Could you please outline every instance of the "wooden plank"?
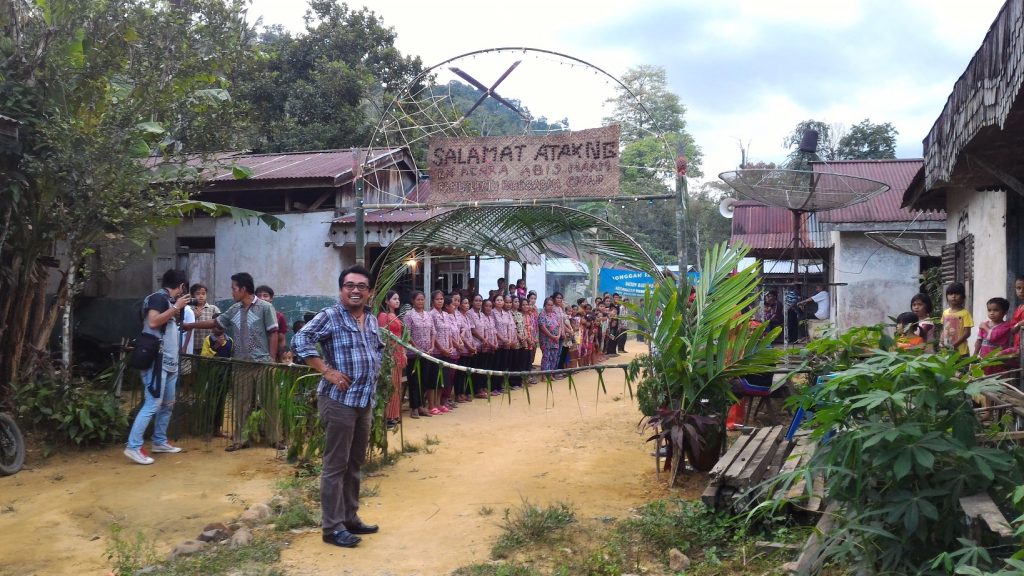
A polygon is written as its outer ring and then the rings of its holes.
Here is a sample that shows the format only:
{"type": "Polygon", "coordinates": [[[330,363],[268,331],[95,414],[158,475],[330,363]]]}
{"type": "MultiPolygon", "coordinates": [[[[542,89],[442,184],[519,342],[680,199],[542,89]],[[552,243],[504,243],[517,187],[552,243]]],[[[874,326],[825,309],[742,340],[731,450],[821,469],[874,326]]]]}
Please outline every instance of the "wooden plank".
{"type": "Polygon", "coordinates": [[[779,444],[787,428],[781,425],[769,428],[760,447],[737,477],[735,483],[740,488],[746,488],[760,481],[768,464],[774,456],[775,452],[779,449],[779,444]]]}
{"type": "Polygon", "coordinates": [[[814,475],[813,478],[812,493],[805,508],[807,511],[816,512],[820,510],[823,501],[824,493],[824,482],[823,475],[819,473],[814,475]]]}
{"type": "Polygon", "coordinates": [[[783,437],[780,441],[777,449],[771,461],[765,470],[763,478],[773,478],[778,476],[784,463],[790,452],[795,447],[795,442],[786,441],[783,434],[783,437]]]}
{"type": "Polygon", "coordinates": [[[757,452],[761,445],[767,437],[771,429],[766,427],[756,430],[751,439],[727,470],[723,476],[725,482],[732,484],[733,480],[739,477],[745,467],[757,452]]]}
{"type": "Polygon", "coordinates": [[[789,473],[796,469],[806,458],[808,454],[812,453],[816,444],[806,435],[795,439],[795,445],[781,467],[780,473],[789,473]]]}
{"type": "Polygon", "coordinates": [[[814,573],[820,564],[820,558],[823,551],[824,541],[824,536],[830,531],[834,524],[838,506],[834,502],[829,504],[804,546],[803,550],[797,561],[784,564],[783,569],[790,573],[802,575],[814,573]]]}
{"type": "Polygon", "coordinates": [[[742,435],[736,439],[723,456],[719,460],[709,473],[709,477],[717,484],[724,473],[750,441],[753,437],[753,434],[749,435],[742,435]]]}
{"type": "Polygon", "coordinates": [[[961,508],[966,516],[973,520],[977,519],[984,523],[990,530],[999,536],[1009,538],[1014,536],[1014,531],[988,493],[979,493],[969,496],[961,497],[959,501],[961,508]]]}
{"type": "Polygon", "coordinates": [[[716,483],[709,483],[705,490],[701,496],[701,501],[708,507],[712,509],[717,508],[718,501],[717,496],[720,485],[716,483]]]}
{"type": "Polygon", "coordinates": [[[1014,431],[1010,432],[1003,432],[997,433],[991,436],[987,434],[976,434],[976,441],[980,443],[997,443],[1009,441],[1018,442],[1024,439],[1024,431],[1014,431]]]}

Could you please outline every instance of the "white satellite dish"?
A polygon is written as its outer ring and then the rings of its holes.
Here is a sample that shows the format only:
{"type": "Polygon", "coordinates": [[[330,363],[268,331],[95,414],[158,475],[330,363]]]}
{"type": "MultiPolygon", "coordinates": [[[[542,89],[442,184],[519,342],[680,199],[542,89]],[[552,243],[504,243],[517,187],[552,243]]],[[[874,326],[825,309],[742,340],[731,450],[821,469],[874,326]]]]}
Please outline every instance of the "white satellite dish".
{"type": "Polygon", "coordinates": [[[735,198],[724,198],[720,203],[719,207],[719,211],[722,216],[729,219],[733,218],[735,210],[736,205],[739,201],[735,198]]]}

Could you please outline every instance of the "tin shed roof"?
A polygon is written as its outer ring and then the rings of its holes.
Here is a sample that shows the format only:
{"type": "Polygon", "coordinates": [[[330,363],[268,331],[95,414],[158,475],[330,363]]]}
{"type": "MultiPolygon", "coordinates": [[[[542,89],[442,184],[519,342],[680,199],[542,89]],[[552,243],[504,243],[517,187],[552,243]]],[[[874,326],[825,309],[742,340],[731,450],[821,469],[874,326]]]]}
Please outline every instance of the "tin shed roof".
{"type": "MultiPolygon", "coordinates": [[[[793,236],[793,213],[784,208],[774,207],[748,200],[741,200],[736,203],[732,221],[731,242],[742,242],[755,250],[760,249],[780,250],[791,247],[793,236]]],[[[811,213],[801,213],[801,242],[805,247],[820,248],[827,247],[826,239],[819,226],[817,217],[811,213]]]]}
{"type": "Polygon", "coordinates": [[[812,169],[816,172],[826,172],[876,180],[890,186],[890,190],[867,201],[844,208],[821,212],[819,218],[821,223],[860,223],[930,221],[945,221],[945,213],[941,211],[913,211],[901,207],[904,194],[914,178],[923,165],[923,159],[894,159],[890,160],[848,160],[823,163],[812,163],[812,169]]]}
{"type": "MultiPolygon", "coordinates": [[[[364,150],[327,150],[321,151],[260,154],[238,154],[231,157],[229,162],[233,165],[247,167],[253,171],[253,175],[245,180],[277,180],[292,179],[317,180],[329,185],[334,185],[352,178],[353,166],[355,162],[362,162],[364,150]]],[[[369,149],[365,164],[372,164],[400,152],[401,148],[369,149]]],[[[232,166],[222,166],[210,178],[210,182],[237,181],[232,171],[232,166]]]]}

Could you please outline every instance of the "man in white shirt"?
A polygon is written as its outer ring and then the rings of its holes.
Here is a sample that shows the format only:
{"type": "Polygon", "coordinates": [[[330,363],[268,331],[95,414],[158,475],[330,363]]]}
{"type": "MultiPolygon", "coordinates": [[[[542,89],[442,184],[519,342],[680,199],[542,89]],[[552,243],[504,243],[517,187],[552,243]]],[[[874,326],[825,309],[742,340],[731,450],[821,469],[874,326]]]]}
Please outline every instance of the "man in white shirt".
{"type": "Polygon", "coordinates": [[[814,317],[819,320],[825,320],[829,318],[830,312],[830,295],[823,285],[815,285],[816,293],[799,304],[804,305],[813,302],[818,306],[814,313],[814,317]]]}

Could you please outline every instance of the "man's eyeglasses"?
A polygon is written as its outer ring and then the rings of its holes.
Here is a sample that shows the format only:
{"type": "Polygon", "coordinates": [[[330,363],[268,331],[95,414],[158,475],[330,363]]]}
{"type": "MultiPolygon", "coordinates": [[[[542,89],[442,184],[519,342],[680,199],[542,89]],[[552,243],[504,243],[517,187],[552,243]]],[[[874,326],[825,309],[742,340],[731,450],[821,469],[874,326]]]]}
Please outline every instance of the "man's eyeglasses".
{"type": "Polygon", "coordinates": [[[341,286],[345,289],[351,291],[357,289],[362,292],[368,291],[370,287],[367,283],[358,283],[346,282],[341,286]]]}

